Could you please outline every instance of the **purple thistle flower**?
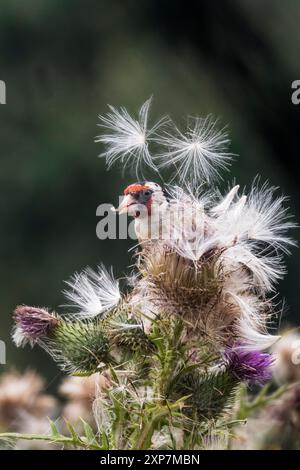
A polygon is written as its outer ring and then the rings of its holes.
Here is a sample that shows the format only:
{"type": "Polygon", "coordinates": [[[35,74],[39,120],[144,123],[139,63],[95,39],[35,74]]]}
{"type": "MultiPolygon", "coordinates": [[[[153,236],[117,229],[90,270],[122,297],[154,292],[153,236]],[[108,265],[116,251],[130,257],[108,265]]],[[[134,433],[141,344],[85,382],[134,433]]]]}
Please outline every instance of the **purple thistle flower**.
{"type": "Polygon", "coordinates": [[[267,353],[263,353],[259,351],[253,351],[245,350],[241,346],[233,348],[227,348],[222,355],[228,371],[238,380],[247,382],[250,384],[259,384],[271,379],[272,375],[271,369],[274,359],[272,355],[267,353]]]}
{"type": "Polygon", "coordinates": [[[15,310],[14,315],[16,326],[15,331],[13,336],[14,340],[17,345],[23,345],[29,342],[33,344],[39,339],[43,337],[47,337],[53,329],[58,325],[59,321],[57,317],[52,313],[50,313],[45,309],[27,306],[18,306],[15,310]]]}

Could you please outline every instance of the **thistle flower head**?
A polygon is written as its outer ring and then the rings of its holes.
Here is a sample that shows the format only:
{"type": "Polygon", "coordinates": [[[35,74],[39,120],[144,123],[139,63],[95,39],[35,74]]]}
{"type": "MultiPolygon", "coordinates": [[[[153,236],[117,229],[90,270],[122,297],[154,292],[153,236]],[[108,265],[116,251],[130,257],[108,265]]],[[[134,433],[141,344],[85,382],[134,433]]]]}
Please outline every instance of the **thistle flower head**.
{"type": "Polygon", "coordinates": [[[211,116],[204,118],[195,118],[188,127],[187,132],[183,133],[174,124],[174,131],[165,131],[156,141],[166,148],[166,151],[160,155],[160,167],[166,167],[175,166],[181,183],[188,181],[194,186],[198,186],[200,181],[204,179],[208,181],[219,175],[219,169],[227,168],[231,157],[230,153],[226,151],[229,141],[227,133],[222,130],[216,130],[216,123],[211,116]]]}
{"type": "Polygon", "coordinates": [[[77,318],[91,318],[103,314],[114,307],[119,303],[121,296],[118,281],[114,279],[112,270],[108,271],[104,266],[100,265],[96,272],[89,268],[80,273],[76,273],[71,280],[65,283],[70,287],[70,290],[64,291],[65,296],[71,301],[69,307],[77,309],[79,312],[72,314],[77,318]]]}
{"type": "Polygon", "coordinates": [[[228,371],[238,380],[247,382],[251,384],[258,383],[262,383],[270,379],[272,375],[271,368],[273,361],[272,355],[258,351],[251,351],[245,350],[241,347],[237,347],[233,348],[227,348],[222,355],[228,371]]]}
{"type": "Polygon", "coordinates": [[[138,119],[131,117],[127,110],[122,107],[119,110],[109,105],[110,112],[105,115],[99,116],[101,122],[100,127],[104,128],[107,132],[98,136],[95,142],[101,142],[106,145],[107,149],[100,156],[105,156],[108,169],[115,163],[119,161],[124,169],[128,164],[136,169],[137,178],[144,163],[145,164],[155,170],[157,170],[153,162],[148,146],[149,142],[156,130],[166,122],[166,118],[162,118],[150,128],[148,128],[148,121],[149,111],[152,99],[150,97],[142,106],[139,112],[138,119]]]}
{"type": "Polygon", "coordinates": [[[17,346],[23,346],[28,343],[32,345],[36,343],[39,339],[47,337],[50,333],[59,323],[59,321],[55,314],[51,313],[46,309],[26,306],[18,306],[15,310],[14,314],[16,325],[13,335],[13,340],[17,346]]]}

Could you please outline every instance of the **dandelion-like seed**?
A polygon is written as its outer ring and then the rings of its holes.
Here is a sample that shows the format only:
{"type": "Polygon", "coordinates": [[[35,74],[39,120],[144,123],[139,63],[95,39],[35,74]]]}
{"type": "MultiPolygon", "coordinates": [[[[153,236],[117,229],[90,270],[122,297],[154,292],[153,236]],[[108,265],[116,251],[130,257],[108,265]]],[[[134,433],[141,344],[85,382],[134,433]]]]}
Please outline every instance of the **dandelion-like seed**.
{"type": "Polygon", "coordinates": [[[121,107],[119,110],[112,106],[109,106],[111,112],[99,116],[101,123],[99,126],[107,130],[107,132],[96,137],[96,142],[101,142],[107,146],[106,150],[100,155],[106,158],[108,169],[117,162],[120,162],[124,169],[128,165],[135,168],[137,177],[142,170],[144,164],[157,171],[149,150],[149,143],[152,139],[155,132],[163,125],[167,122],[167,118],[162,118],[150,128],[148,128],[149,111],[152,100],[150,97],[142,106],[139,112],[138,119],[133,119],[125,108],[121,107]]]}
{"type": "Polygon", "coordinates": [[[72,314],[77,318],[91,318],[103,314],[117,305],[121,298],[118,281],[114,278],[112,270],[108,271],[104,266],[100,265],[96,273],[90,267],[80,273],[76,273],[66,284],[71,288],[63,292],[71,303],[68,307],[77,309],[77,313],[72,314]]]}
{"type": "Polygon", "coordinates": [[[258,351],[251,351],[245,350],[241,347],[234,348],[228,348],[224,351],[223,358],[228,371],[238,380],[248,382],[249,384],[262,383],[268,380],[272,377],[271,367],[274,360],[272,355],[258,351]]]}
{"type": "Polygon", "coordinates": [[[194,186],[198,186],[203,179],[209,181],[215,177],[219,176],[219,169],[226,169],[231,159],[231,154],[226,151],[229,141],[227,133],[222,130],[217,130],[215,121],[210,116],[206,118],[194,118],[186,133],[181,132],[174,124],[174,134],[168,131],[161,135],[156,141],[168,149],[159,156],[160,163],[159,168],[175,166],[179,180],[181,183],[187,180],[194,186]]]}
{"type": "Polygon", "coordinates": [[[16,327],[13,334],[13,339],[17,346],[23,346],[28,343],[32,345],[36,343],[39,339],[47,337],[54,328],[59,324],[59,320],[53,313],[49,313],[47,309],[25,306],[18,306],[15,310],[14,316],[15,316],[16,327]]]}

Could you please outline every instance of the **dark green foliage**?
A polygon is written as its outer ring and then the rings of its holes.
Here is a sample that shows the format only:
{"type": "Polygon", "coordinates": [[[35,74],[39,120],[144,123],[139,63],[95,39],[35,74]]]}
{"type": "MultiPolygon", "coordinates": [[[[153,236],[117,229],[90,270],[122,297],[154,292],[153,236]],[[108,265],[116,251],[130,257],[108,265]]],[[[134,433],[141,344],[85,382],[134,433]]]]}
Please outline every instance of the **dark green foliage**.
{"type": "Polygon", "coordinates": [[[184,395],[190,396],[186,401],[186,408],[185,410],[188,415],[193,415],[196,413],[197,420],[206,419],[215,419],[222,415],[233,403],[239,383],[234,377],[225,370],[220,370],[203,374],[196,370],[181,376],[179,381],[175,384],[173,392],[175,396],[184,395]]]}
{"type": "MultiPolygon", "coordinates": [[[[47,436],[25,435],[7,433],[0,435],[2,439],[37,439],[85,449],[188,449],[203,448],[210,445],[210,440],[228,438],[231,426],[241,423],[247,416],[248,408],[258,407],[259,403],[246,403],[245,399],[240,405],[240,410],[233,411],[233,405],[238,402],[238,389],[241,383],[220,362],[220,358],[211,350],[210,343],[203,339],[191,340],[186,336],[186,322],[180,317],[168,318],[163,314],[152,321],[151,327],[144,331],[138,312],[128,312],[124,305],[115,309],[105,316],[86,321],[81,320],[67,321],[60,317],[60,322],[54,331],[42,345],[63,368],[77,374],[89,374],[102,369],[106,379],[105,386],[98,389],[94,404],[95,420],[99,431],[97,434],[84,422],[84,435],[78,432],[68,422],[66,436],[51,423],[52,434],[47,436]]],[[[262,393],[260,402],[270,399],[262,393]]]]}
{"type": "Polygon", "coordinates": [[[140,319],[140,318],[134,315],[129,316],[127,310],[122,308],[115,311],[108,317],[104,323],[106,332],[110,339],[111,343],[133,353],[139,351],[146,354],[153,348],[153,345],[147,336],[144,331],[143,324],[140,319]]]}

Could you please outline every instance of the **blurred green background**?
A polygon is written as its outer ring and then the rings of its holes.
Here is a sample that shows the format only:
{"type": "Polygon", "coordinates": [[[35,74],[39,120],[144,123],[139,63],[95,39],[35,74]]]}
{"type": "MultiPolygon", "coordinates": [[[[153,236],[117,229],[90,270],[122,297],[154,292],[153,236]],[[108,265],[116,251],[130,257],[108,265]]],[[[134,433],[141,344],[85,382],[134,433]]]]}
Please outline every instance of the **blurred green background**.
{"type": "MultiPolygon", "coordinates": [[[[96,238],[96,207],[103,202],[117,203],[119,193],[133,178],[116,169],[107,173],[103,160],[96,158],[102,148],[93,141],[98,132],[97,115],[105,112],[107,103],[118,106],[123,105],[133,112],[150,96],[154,95],[153,118],[169,112],[179,122],[185,114],[204,115],[210,112],[219,117],[221,124],[229,124],[233,152],[239,154],[223,184],[234,179],[242,185],[249,184],[258,173],[290,196],[291,210],[300,221],[298,161],[300,144],[300,107],[291,103],[291,82],[300,78],[300,2],[296,0],[224,0],[220,2],[203,1],[133,0],[129,1],[97,0],[2,0],[0,20],[0,79],[7,83],[7,105],[0,105],[0,232],[1,288],[0,337],[7,345],[7,366],[0,366],[2,372],[13,365],[22,370],[30,366],[40,371],[52,385],[59,379],[60,372],[42,350],[16,349],[9,338],[12,325],[11,313],[16,305],[22,303],[56,308],[64,302],[61,292],[64,287],[63,280],[87,265],[94,267],[100,261],[113,266],[116,275],[122,275],[130,263],[130,241],[101,241],[96,238]]],[[[300,324],[299,280],[300,276],[300,250],[295,249],[287,261],[288,275],[280,284],[280,298],[286,298],[286,305],[281,322],[300,324]]]]}

